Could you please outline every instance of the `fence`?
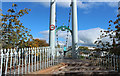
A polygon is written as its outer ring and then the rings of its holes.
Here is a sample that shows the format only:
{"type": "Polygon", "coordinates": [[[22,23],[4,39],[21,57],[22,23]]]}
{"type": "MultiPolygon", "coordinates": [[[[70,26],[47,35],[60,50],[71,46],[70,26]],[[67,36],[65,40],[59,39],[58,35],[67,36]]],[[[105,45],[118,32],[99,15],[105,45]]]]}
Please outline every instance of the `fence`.
{"type": "Polygon", "coordinates": [[[62,48],[56,48],[55,50],[55,54],[56,52],[54,59],[52,55],[52,49],[51,51],[50,47],[39,47],[37,48],[30,48],[14,49],[1,49],[0,52],[1,50],[0,61],[1,59],[0,64],[0,76],[3,75],[12,74],[16,75],[14,74],[29,74],[30,72],[34,72],[39,70],[44,69],[46,68],[57,64],[60,63],[60,60],[58,60],[60,55],[59,52],[60,51],[62,51],[62,48]]]}
{"type": "Polygon", "coordinates": [[[100,57],[100,56],[96,58],[98,63],[97,65],[100,66],[102,66],[107,69],[115,71],[120,72],[120,56],[116,55],[107,55],[103,57],[100,57]]]}

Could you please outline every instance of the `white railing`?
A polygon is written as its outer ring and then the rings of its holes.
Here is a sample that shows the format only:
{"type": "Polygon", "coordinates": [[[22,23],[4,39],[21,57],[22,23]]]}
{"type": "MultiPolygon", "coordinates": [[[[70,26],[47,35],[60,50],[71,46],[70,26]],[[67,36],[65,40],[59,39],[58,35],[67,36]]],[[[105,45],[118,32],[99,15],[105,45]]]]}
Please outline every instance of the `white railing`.
{"type": "Polygon", "coordinates": [[[64,50],[61,48],[57,48],[55,49],[56,53],[55,57],[53,59],[52,53],[52,49],[51,51],[50,47],[39,47],[35,48],[30,48],[14,49],[1,49],[0,52],[1,50],[0,58],[1,62],[0,60],[0,76],[4,74],[4,75],[11,74],[28,74],[28,73],[37,71],[43,69],[45,69],[51,66],[58,64],[61,61],[57,60],[60,59],[57,57],[60,57],[59,51],[60,51],[64,50]]]}

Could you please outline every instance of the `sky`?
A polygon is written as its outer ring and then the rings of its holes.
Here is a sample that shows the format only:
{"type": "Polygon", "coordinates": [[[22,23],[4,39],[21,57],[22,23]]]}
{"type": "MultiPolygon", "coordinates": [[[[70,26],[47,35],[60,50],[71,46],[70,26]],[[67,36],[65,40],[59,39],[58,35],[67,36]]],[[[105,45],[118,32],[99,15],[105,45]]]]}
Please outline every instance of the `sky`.
{"type": "MultiPolygon", "coordinates": [[[[88,46],[92,46],[94,42],[100,35],[100,30],[105,30],[107,29],[109,24],[109,20],[111,20],[115,21],[117,18],[118,10],[117,12],[118,4],[117,2],[83,2],[83,0],[80,1],[77,2],[78,26],[78,44],[81,45],[88,46]]],[[[12,4],[15,3],[18,5],[18,10],[26,8],[28,8],[32,10],[28,13],[30,14],[25,15],[19,19],[21,20],[21,21],[25,27],[31,29],[31,33],[35,39],[36,38],[47,40],[48,43],[49,37],[49,28],[50,10],[50,3],[48,2],[8,2],[4,0],[2,3],[2,7],[3,13],[7,13],[5,12],[10,8],[12,8],[12,4]]],[[[63,25],[64,22],[64,25],[68,26],[69,11],[70,9],[69,4],[70,6],[70,2],[57,2],[56,10],[57,18],[57,23],[58,27],[63,25]]],[[[59,31],[59,42],[60,44],[64,44],[65,42],[66,34],[68,33],[59,31]]],[[[71,45],[71,37],[69,32],[69,45],[71,45]]],[[[71,24],[70,27],[72,26],[71,24]]],[[[32,1],[34,0],[30,0],[32,1]]]]}

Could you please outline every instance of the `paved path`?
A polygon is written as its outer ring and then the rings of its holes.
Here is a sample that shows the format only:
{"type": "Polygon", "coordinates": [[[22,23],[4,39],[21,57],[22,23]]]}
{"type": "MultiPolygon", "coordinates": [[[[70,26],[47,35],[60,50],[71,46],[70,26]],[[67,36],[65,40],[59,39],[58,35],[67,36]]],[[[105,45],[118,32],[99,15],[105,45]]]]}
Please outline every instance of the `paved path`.
{"type": "Polygon", "coordinates": [[[102,66],[103,67],[97,66],[98,62],[94,60],[94,63],[93,60],[83,59],[85,60],[75,59],[64,59],[63,62],[67,65],[58,69],[60,70],[56,71],[54,71],[53,74],[55,75],[59,75],[72,76],[72,75],[75,76],[79,76],[77,75],[82,76],[101,76],[105,75],[103,76],[109,75],[120,76],[120,74],[113,70],[113,68],[109,67],[110,68],[106,68],[102,66]]]}

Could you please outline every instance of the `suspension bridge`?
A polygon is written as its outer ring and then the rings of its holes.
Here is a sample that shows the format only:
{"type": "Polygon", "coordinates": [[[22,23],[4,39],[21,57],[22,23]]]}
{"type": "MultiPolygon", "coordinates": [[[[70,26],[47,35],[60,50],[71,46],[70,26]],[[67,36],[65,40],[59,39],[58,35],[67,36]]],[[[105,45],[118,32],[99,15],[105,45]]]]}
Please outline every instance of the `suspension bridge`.
{"type": "Polygon", "coordinates": [[[78,38],[77,13],[77,4],[76,0],[72,0],[70,7],[71,5],[71,7],[69,15],[68,26],[64,26],[57,27],[56,12],[56,2],[55,0],[51,0],[50,5],[50,19],[49,38],[49,42],[50,46],[48,47],[36,47],[32,48],[12,49],[1,49],[0,62],[0,76],[5,75],[21,75],[26,74],[24,75],[37,74],[42,74],[61,75],[69,75],[67,76],[76,75],[90,75],[88,76],[95,75],[93,76],[100,75],[109,75],[113,74],[117,76],[119,76],[120,66],[120,56],[110,54],[103,57],[99,56],[100,57],[90,57],[80,58],[78,52],[79,54],[78,43],[78,38]],[[67,48],[61,48],[55,47],[55,36],[57,40],[57,45],[59,44],[58,41],[58,32],[59,30],[63,31],[67,31],[67,35],[65,47],[67,48]],[[68,48],[68,34],[70,31],[72,38],[72,48],[68,48]],[[72,29],[68,28],[70,27],[71,16],[72,18],[72,29]],[[65,56],[69,51],[70,53],[70,57],[65,56]],[[66,54],[64,54],[64,50],[66,50],[66,54]]]}

